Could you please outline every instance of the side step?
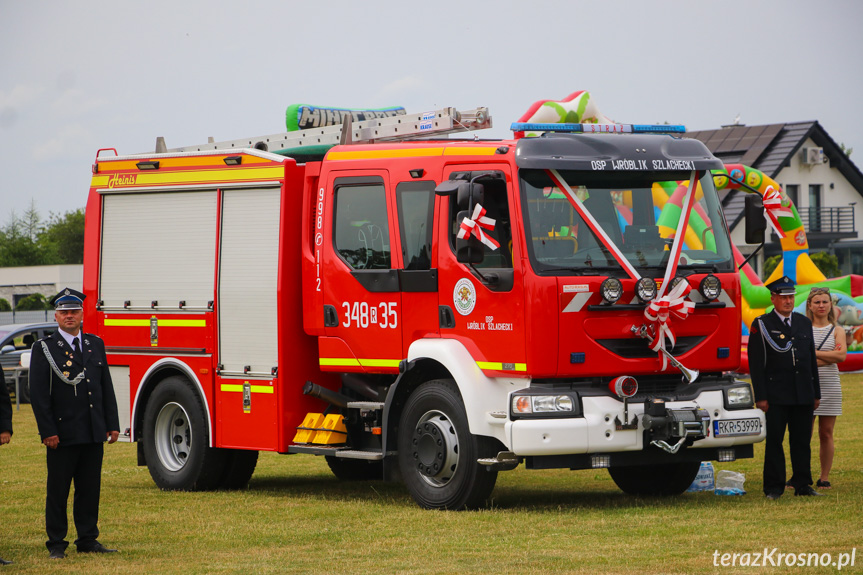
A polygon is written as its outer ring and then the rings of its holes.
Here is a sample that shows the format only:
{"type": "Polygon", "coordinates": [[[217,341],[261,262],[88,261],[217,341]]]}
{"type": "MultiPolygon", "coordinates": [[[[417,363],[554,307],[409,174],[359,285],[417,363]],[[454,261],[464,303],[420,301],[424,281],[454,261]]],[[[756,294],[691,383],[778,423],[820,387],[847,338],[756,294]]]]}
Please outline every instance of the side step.
{"type": "Polygon", "coordinates": [[[302,453],[316,455],[333,456],[346,459],[359,459],[371,461],[382,460],[384,456],[383,452],[377,451],[365,451],[355,450],[341,446],[342,447],[334,447],[319,445],[292,445],[288,447],[288,453],[302,453]]]}
{"type": "Polygon", "coordinates": [[[491,471],[506,471],[514,469],[520,464],[521,460],[514,453],[507,451],[500,451],[495,458],[481,458],[477,460],[477,463],[486,467],[491,471]]]}
{"type": "Polygon", "coordinates": [[[347,403],[347,408],[351,408],[365,410],[380,410],[384,408],[384,402],[364,401],[352,401],[347,403]]]}

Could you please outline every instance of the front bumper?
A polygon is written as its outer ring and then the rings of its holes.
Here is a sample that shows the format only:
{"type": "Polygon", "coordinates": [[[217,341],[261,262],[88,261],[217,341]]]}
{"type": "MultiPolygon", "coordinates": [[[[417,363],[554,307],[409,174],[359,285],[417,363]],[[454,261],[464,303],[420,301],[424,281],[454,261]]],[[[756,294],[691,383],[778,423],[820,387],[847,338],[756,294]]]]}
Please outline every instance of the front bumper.
{"type": "MultiPolygon", "coordinates": [[[[616,398],[608,396],[583,396],[581,400],[581,414],[575,417],[509,420],[504,427],[513,453],[520,457],[586,454],[607,454],[661,450],[650,444],[655,434],[645,430],[643,402],[628,404],[628,413],[624,414],[624,403],[616,398]],[[632,424],[635,417],[638,422],[629,429],[619,429],[621,422],[632,424]]],[[[703,391],[693,399],[666,402],[666,409],[697,412],[709,418],[707,436],[700,438],[696,435],[682,445],[682,449],[675,456],[681,456],[682,451],[703,449],[707,450],[750,445],[763,440],[766,435],[764,412],[756,408],[727,410],[721,390],[703,391]],[[714,437],[714,421],[759,419],[760,423],[760,433],[753,435],[714,437]]]]}

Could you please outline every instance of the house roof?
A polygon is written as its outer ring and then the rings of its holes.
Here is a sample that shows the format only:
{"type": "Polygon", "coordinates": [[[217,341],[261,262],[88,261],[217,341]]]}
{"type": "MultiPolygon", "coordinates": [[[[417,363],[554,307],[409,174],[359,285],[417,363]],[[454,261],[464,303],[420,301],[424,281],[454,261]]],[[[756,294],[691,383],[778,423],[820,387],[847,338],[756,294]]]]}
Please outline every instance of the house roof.
{"type": "MultiPolygon", "coordinates": [[[[863,174],[817,121],[789,123],[754,126],[730,126],[719,129],[687,132],[687,136],[702,141],[714,155],[727,164],[738,163],[758,169],[772,178],[776,178],[780,171],[790,164],[791,159],[809,138],[823,150],[831,166],[836,168],[863,197],[863,174]]],[[[734,228],[743,218],[744,194],[737,190],[730,190],[721,198],[730,229],[734,228]]]]}

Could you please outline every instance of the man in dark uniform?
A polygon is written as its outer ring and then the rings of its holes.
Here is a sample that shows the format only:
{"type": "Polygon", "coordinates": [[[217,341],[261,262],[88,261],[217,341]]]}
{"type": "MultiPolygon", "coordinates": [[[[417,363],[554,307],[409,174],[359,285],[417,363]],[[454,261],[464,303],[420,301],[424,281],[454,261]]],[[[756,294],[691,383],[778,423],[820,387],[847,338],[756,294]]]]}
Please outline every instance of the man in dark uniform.
{"type": "Polygon", "coordinates": [[[774,310],[757,318],[751,327],[748,348],[749,365],[756,404],[766,415],[766,439],[763,475],[763,491],[769,499],[778,499],[784,491],[786,474],[783,444],[786,427],[788,428],[792,474],[788,484],[793,487],[796,495],[821,495],[812,488],[810,441],[812,414],[820,402],[820,388],[811,322],[806,316],[793,312],[795,291],[794,282],[786,276],[766,286],[770,291],[774,310]]]}
{"type": "Polygon", "coordinates": [[[67,288],[52,298],[59,330],[33,345],[29,375],[32,407],[43,443],[47,446],[47,466],[46,529],[48,537],[46,544],[53,559],[65,558],[68,523],[66,508],[71,482],[75,484],[73,515],[78,537],[75,543],[79,552],[109,553],[117,550],[108,549],[98,542],[98,515],[104,442],[113,443],[119,438],[118,410],[103,341],[96,336],[81,332],[84,294],[67,288]]]}
{"type": "MultiPolygon", "coordinates": [[[[0,389],[0,445],[4,445],[10,442],[13,431],[12,422],[13,413],[10,399],[2,367],[0,367],[0,385],[2,385],[2,389],[0,389]]],[[[0,557],[0,565],[7,565],[13,563],[0,557]]]]}

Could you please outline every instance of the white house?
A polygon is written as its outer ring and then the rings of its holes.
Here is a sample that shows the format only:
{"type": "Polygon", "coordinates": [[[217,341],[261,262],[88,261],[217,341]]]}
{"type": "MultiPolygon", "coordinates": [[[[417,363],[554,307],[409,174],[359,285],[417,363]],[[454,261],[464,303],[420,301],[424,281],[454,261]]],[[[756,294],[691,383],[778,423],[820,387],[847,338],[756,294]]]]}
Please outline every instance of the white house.
{"type": "MultiPolygon", "coordinates": [[[[826,252],[836,254],[842,274],[863,274],[863,244],[856,228],[856,222],[863,222],[863,174],[817,121],[755,126],[732,125],[716,130],[689,132],[686,136],[699,139],[720,159],[727,164],[740,163],[762,171],[780,184],[796,205],[807,235],[811,252],[826,252]]],[[[722,204],[734,242],[745,255],[756,248],[744,243],[743,200],[745,192],[731,190],[722,194],[722,204]]],[[[763,270],[763,259],[781,251],[777,237],[773,234],[762,253],[752,263],[757,271],[763,270]]]]}

